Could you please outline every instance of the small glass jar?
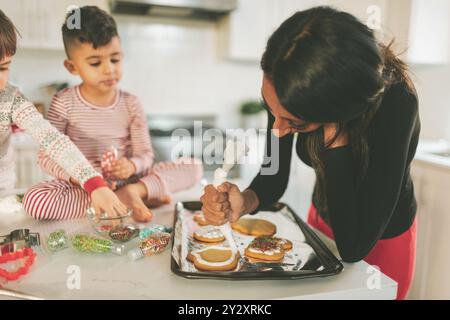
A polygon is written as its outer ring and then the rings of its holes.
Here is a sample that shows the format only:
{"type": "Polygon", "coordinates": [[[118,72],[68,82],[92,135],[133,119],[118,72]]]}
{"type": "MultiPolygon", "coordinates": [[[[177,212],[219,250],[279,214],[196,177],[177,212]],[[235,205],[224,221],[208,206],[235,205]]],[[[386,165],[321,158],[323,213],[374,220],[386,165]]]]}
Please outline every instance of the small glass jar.
{"type": "Polygon", "coordinates": [[[87,209],[87,217],[91,225],[97,233],[103,236],[109,236],[110,231],[115,228],[121,226],[128,225],[132,225],[132,210],[129,210],[127,214],[123,216],[114,216],[106,214],[99,216],[96,215],[94,209],[91,207],[87,209]]]}
{"type": "Polygon", "coordinates": [[[70,241],[69,237],[66,232],[66,231],[61,229],[53,232],[48,235],[45,241],[46,248],[52,253],[54,253],[65,249],[69,247],[70,241]]]}
{"type": "Polygon", "coordinates": [[[163,252],[167,248],[169,244],[171,239],[171,235],[167,233],[163,232],[158,232],[151,235],[141,242],[138,247],[131,250],[127,254],[130,259],[134,261],[142,258],[145,256],[151,256],[163,252]]]}
{"type": "Polygon", "coordinates": [[[122,255],[125,253],[125,249],[124,245],[115,244],[110,240],[106,239],[83,233],[79,233],[71,236],[71,244],[72,248],[80,252],[85,253],[113,253],[117,255],[122,255]]]}
{"type": "Polygon", "coordinates": [[[108,234],[110,239],[115,242],[126,242],[131,240],[135,238],[139,235],[139,230],[136,226],[132,225],[119,225],[110,230],[109,234],[108,234]]]}
{"type": "Polygon", "coordinates": [[[142,228],[139,233],[139,237],[142,241],[153,234],[160,232],[165,232],[169,233],[172,231],[171,228],[169,228],[163,225],[156,224],[154,225],[150,225],[152,226],[142,228]]]}

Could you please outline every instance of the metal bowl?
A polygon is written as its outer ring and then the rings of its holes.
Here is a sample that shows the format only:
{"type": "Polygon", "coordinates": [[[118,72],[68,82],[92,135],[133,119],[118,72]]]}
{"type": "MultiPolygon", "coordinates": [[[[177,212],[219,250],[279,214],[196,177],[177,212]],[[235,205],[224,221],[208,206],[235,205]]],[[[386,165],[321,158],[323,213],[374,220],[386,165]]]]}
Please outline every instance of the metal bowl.
{"type": "Polygon", "coordinates": [[[103,235],[108,235],[111,230],[116,227],[122,225],[127,225],[131,223],[133,211],[129,210],[126,215],[120,216],[109,216],[106,212],[100,216],[96,216],[94,209],[91,207],[87,209],[87,217],[91,225],[95,230],[97,232],[103,235]]]}

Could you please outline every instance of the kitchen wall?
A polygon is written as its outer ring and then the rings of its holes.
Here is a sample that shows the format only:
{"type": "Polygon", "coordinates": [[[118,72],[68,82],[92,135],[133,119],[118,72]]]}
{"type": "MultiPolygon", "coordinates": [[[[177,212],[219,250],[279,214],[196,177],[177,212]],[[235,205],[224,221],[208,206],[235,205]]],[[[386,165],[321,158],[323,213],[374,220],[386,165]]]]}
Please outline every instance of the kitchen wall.
{"type": "MultiPolygon", "coordinates": [[[[381,23],[383,31],[376,35],[386,43],[394,39],[396,52],[402,53],[401,58],[407,57],[410,47],[411,28],[416,28],[418,23],[435,26],[439,25],[450,29],[450,24],[440,21],[433,21],[442,19],[447,20],[450,15],[450,7],[437,4],[432,1],[396,0],[329,0],[330,4],[341,9],[351,12],[363,20],[367,17],[367,6],[374,4],[381,8],[381,23]],[[436,10],[433,14],[422,17],[420,21],[412,19],[411,9],[415,1],[419,5],[425,5],[427,10],[436,10]]],[[[450,91],[448,90],[450,81],[450,64],[420,64],[410,63],[410,70],[419,95],[422,126],[421,138],[444,139],[450,140],[450,91]]],[[[416,42],[420,47],[432,50],[442,50],[441,46],[435,43],[439,40],[441,44],[449,44],[448,37],[450,30],[446,32],[442,30],[429,30],[432,28],[424,28],[428,41],[421,40],[416,42]],[[436,40],[440,35],[442,39],[436,40]]]]}
{"type": "MultiPolygon", "coordinates": [[[[450,77],[450,65],[448,64],[410,64],[410,70],[418,92],[420,107],[420,113],[422,124],[421,138],[444,139],[450,140],[450,93],[449,89],[450,77]]],[[[427,45],[433,45],[437,35],[448,35],[438,40],[443,44],[449,45],[450,24],[442,21],[436,24],[431,21],[425,21],[432,25],[438,25],[443,26],[447,30],[431,30],[426,36],[434,41],[429,41],[427,45]]],[[[390,13],[393,18],[399,17],[402,20],[406,20],[406,16],[405,12],[409,12],[407,7],[411,5],[409,0],[401,0],[396,2],[395,12],[390,13]]],[[[441,19],[445,16],[447,21],[450,16],[450,5],[437,7],[444,11],[435,13],[437,19],[441,19]]],[[[408,46],[404,45],[406,41],[400,35],[401,51],[408,50],[408,46]]],[[[402,27],[398,19],[392,19],[393,23],[397,23],[396,30],[400,30],[402,27]]],[[[429,47],[436,50],[443,49],[439,46],[429,47]]],[[[427,2],[427,5],[433,7],[433,2],[427,2]]],[[[450,50],[447,50],[449,57],[448,61],[450,61],[450,50]]],[[[428,18],[433,20],[433,15],[428,18]]],[[[401,30],[400,34],[404,34],[401,30]]],[[[424,42],[423,46],[427,46],[424,42]]]]}
{"type": "Polygon", "coordinates": [[[126,73],[123,84],[125,88],[129,88],[138,94],[145,103],[146,112],[160,113],[187,114],[218,114],[219,125],[226,127],[237,127],[239,123],[237,109],[242,101],[249,98],[258,98],[260,94],[261,70],[256,62],[238,63],[224,60],[218,50],[218,39],[217,24],[209,22],[156,20],[151,18],[142,18],[121,16],[117,18],[126,54],[126,73]],[[154,23],[148,24],[151,19],[154,23]]]}
{"type": "MultiPolygon", "coordinates": [[[[217,23],[160,19],[144,17],[116,16],[125,50],[125,71],[122,87],[138,95],[141,99],[148,113],[199,114],[213,114],[218,116],[219,125],[223,127],[234,127],[239,124],[237,111],[239,103],[248,98],[259,98],[261,72],[257,62],[240,62],[225,60],[219,51],[217,23]]],[[[450,65],[412,65],[411,70],[419,93],[422,123],[422,138],[450,138],[450,92],[447,87],[450,80],[450,65]]],[[[21,86],[23,91],[32,99],[46,102],[48,98],[39,90],[39,86],[56,80],[77,83],[78,80],[68,75],[62,65],[64,54],[61,50],[43,50],[21,49],[17,53],[13,67],[11,80],[21,86]]],[[[401,6],[388,14],[393,17],[400,17],[402,10],[401,6]]],[[[399,51],[405,47],[400,45],[399,51]]]]}
{"type": "MultiPolygon", "coordinates": [[[[223,59],[218,51],[216,24],[211,22],[170,20],[142,17],[116,16],[125,54],[124,78],[120,86],[141,97],[146,113],[192,114],[217,114],[220,127],[237,127],[239,123],[238,106],[244,100],[251,98],[259,98],[260,92],[261,72],[257,62],[232,62],[223,59]]],[[[18,52],[13,65],[11,80],[20,85],[25,93],[32,99],[46,100],[38,86],[55,80],[76,83],[79,81],[69,75],[62,65],[64,53],[57,50],[37,50],[23,49],[18,52]]]]}
{"type": "Polygon", "coordinates": [[[420,113],[422,124],[422,130],[421,137],[432,139],[446,139],[450,141],[450,65],[444,66],[410,66],[412,71],[419,97],[420,103],[420,113]]]}

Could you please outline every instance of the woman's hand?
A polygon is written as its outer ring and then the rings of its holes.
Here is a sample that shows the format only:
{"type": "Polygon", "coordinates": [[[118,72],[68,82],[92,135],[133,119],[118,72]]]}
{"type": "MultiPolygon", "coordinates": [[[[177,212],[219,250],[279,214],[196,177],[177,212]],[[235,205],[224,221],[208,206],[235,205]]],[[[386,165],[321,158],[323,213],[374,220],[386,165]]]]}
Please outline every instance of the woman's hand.
{"type": "Polygon", "coordinates": [[[324,142],[326,146],[330,149],[339,147],[344,146],[348,144],[348,135],[345,131],[341,131],[339,135],[331,145],[327,146],[328,143],[331,142],[335,135],[337,131],[337,124],[335,123],[325,123],[324,126],[324,142]]]}
{"type": "Polygon", "coordinates": [[[91,194],[91,205],[95,211],[96,215],[100,215],[105,212],[111,216],[121,216],[127,214],[127,207],[123,204],[112,190],[107,187],[101,187],[94,190],[91,194]]]}
{"type": "Polygon", "coordinates": [[[133,162],[124,157],[118,160],[114,161],[113,162],[111,166],[110,173],[115,179],[124,180],[122,179],[127,179],[136,173],[136,168],[133,162]]]}
{"type": "Polygon", "coordinates": [[[204,194],[200,199],[203,205],[202,208],[206,221],[210,224],[215,225],[221,225],[227,222],[235,222],[242,216],[255,210],[259,206],[259,201],[256,195],[252,190],[247,190],[243,192],[234,184],[226,182],[216,188],[212,185],[207,185],[204,190],[204,194]]]}

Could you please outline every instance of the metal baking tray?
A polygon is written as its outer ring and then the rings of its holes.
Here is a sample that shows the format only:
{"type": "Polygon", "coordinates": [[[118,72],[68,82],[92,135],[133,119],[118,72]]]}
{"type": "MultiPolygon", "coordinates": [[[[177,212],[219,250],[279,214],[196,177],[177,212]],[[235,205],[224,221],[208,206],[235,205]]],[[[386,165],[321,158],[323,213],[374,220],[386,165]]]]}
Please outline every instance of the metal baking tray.
{"type": "MultiPolygon", "coordinates": [[[[276,212],[286,208],[290,212],[303,233],[305,237],[305,242],[313,248],[315,256],[312,260],[308,261],[304,267],[300,270],[294,271],[267,270],[261,271],[223,271],[219,272],[213,271],[207,271],[187,272],[182,270],[173,256],[171,256],[171,268],[172,272],[179,276],[190,279],[206,279],[229,280],[277,280],[300,279],[322,277],[327,277],[337,275],[343,271],[343,265],[304,221],[298,217],[292,209],[287,205],[283,203],[279,203],[267,208],[261,208],[261,211],[269,211],[276,212]]],[[[182,202],[184,209],[194,212],[201,210],[202,203],[198,201],[192,201],[190,202],[182,202]]],[[[174,231],[178,219],[179,207],[176,205],[173,225],[174,231]]],[[[172,250],[175,243],[174,239],[172,239],[172,250]]],[[[174,238],[177,232],[173,232],[174,238]]]]}

